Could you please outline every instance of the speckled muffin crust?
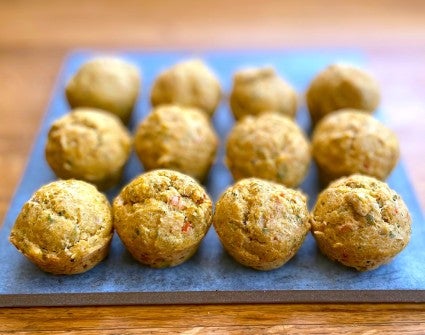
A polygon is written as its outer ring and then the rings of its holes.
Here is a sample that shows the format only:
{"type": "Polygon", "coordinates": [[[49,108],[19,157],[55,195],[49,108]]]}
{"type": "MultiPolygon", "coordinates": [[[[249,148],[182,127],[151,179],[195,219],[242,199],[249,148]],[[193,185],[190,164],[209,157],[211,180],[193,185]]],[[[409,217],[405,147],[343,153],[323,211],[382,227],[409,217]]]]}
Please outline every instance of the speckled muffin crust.
{"type": "Polygon", "coordinates": [[[226,163],[235,180],[251,177],[256,177],[277,182],[289,187],[296,187],[302,182],[308,170],[311,158],[310,145],[305,135],[298,125],[287,117],[272,113],[267,113],[255,117],[251,116],[247,116],[237,123],[231,131],[228,138],[226,148],[226,163]]]}
{"type": "Polygon", "coordinates": [[[76,180],[59,180],[43,186],[35,192],[29,201],[25,203],[15,222],[10,234],[10,241],[20,252],[41,269],[47,272],[55,274],[75,274],[88,271],[105,258],[108,252],[113,230],[111,209],[108,201],[104,195],[97,191],[95,187],[85,182],[76,180]]]}
{"type": "Polygon", "coordinates": [[[293,88],[284,80],[278,75],[273,67],[260,67],[258,68],[249,68],[243,69],[235,73],[233,80],[233,86],[230,97],[230,105],[235,118],[237,120],[247,115],[257,115],[264,112],[272,111],[294,118],[297,110],[297,94],[293,88]]]}
{"type": "Polygon", "coordinates": [[[211,224],[212,214],[212,202],[202,187],[192,178],[175,171],[167,170],[154,170],[141,175],[128,184],[115,199],[113,204],[114,224],[117,232],[123,243],[132,256],[141,263],[156,268],[160,268],[178,265],[190,258],[196,251],[211,224]]]}
{"type": "Polygon", "coordinates": [[[117,115],[123,122],[127,123],[131,116],[140,90],[141,82],[141,77],[138,69],[133,65],[125,61],[118,58],[108,57],[102,57],[93,59],[83,64],[69,81],[66,86],[66,96],[71,108],[84,107],[90,107],[102,109],[117,115]]]}
{"type": "Polygon", "coordinates": [[[348,64],[334,64],[329,66],[319,73],[312,81],[306,93],[306,99],[313,125],[326,115],[340,109],[347,108],[352,108],[361,110],[367,113],[373,113],[378,106],[380,101],[380,90],[377,82],[372,76],[363,70],[348,64]]]}
{"type": "Polygon", "coordinates": [[[54,122],[49,131],[45,149],[45,154],[47,162],[58,177],[64,179],[76,178],[92,183],[100,189],[105,189],[114,185],[120,180],[124,166],[128,159],[131,149],[131,138],[128,131],[116,116],[99,110],[83,108],[79,108],[72,111],[54,122]]]}
{"type": "Polygon", "coordinates": [[[164,105],[154,109],[139,126],[135,136],[135,150],[140,160],[147,170],[162,168],[176,170],[189,175],[201,181],[205,179],[215,158],[218,144],[218,138],[205,113],[197,109],[184,107],[180,107],[173,105],[164,105]]]}
{"type": "Polygon", "coordinates": [[[212,71],[205,63],[198,59],[190,59],[178,63],[159,74],[153,85],[151,93],[151,102],[154,107],[163,104],[174,104],[189,107],[194,107],[203,110],[209,117],[213,114],[219,104],[221,97],[221,89],[220,84],[216,76],[212,71]]]}
{"type": "Polygon", "coordinates": [[[353,175],[349,177],[344,177],[334,182],[319,195],[311,216],[312,232],[322,253],[331,259],[361,271],[372,270],[388,262],[396,255],[403,250],[409,241],[411,233],[411,219],[407,208],[401,197],[386,184],[374,178],[360,175],[353,175]]]}
{"type": "Polygon", "coordinates": [[[282,185],[255,178],[249,178],[240,181],[227,189],[217,202],[213,220],[214,227],[225,249],[235,260],[244,265],[259,270],[271,270],[281,266],[294,256],[302,244],[310,228],[306,197],[299,191],[287,188],[282,185]]]}
{"type": "Polygon", "coordinates": [[[349,109],[330,114],[319,122],[312,135],[312,140],[313,156],[318,166],[321,180],[325,184],[337,178],[350,175],[354,173],[359,173],[372,176],[382,180],[385,180],[397,163],[399,156],[399,143],[394,133],[373,117],[357,110],[353,110],[349,109]]]}

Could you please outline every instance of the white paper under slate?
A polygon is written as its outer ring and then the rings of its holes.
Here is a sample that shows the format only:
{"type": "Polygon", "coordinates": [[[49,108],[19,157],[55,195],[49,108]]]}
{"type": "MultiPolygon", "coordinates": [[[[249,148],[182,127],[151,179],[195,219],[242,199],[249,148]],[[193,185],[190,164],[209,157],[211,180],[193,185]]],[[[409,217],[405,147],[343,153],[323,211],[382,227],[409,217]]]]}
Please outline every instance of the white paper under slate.
{"type": "MultiPolygon", "coordinates": [[[[53,97],[37,138],[24,175],[13,200],[0,233],[0,306],[127,304],[277,302],[316,302],[425,301],[425,250],[424,245],[425,233],[423,217],[411,185],[400,163],[388,180],[391,187],[401,194],[411,211],[413,222],[412,239],[407,248],[390,263],[370,272],[360,273],[327,260],[318,252],[313,238],[310,234],[296,256],[280,269],[267,272],[262,272],[243,267],[232,260],[223,250],[212,227],[198,251],[191,260],[177,267],[166,269],[151,269],[138,263],[126,252],[118,238],[114,237],[109,257],[92,270],[84,274],[69,276],[57,276],[44,273],[28,261],[7,240],[14,221],[22,206],[40,186],[55,179],[44,159],[44,145],[47,132],[52,121],[67,112],[68,108],[63,92],[66,81],[84,61],[100,53],[85,51],[72,53],[67,59],[54,90],[53,97]]],[[[130,126],[134,131],[135,125],[149,112],[149,91],[153,80],[160,71],[187,57],[198,56],[204,59],[218,75],[226,93],[230,90],[232,73],[237,69],[247,65],[272,65],[302,93],[314,75],[327,65],[336,61],[343,61],[363,65],[362,53],[352,51],[330,50],[296,50],[276,52],[240,52],[230,53],[216,52],[197,54],[190,53],[146,52],[118,52],[112,53],[137,64],[143,73],[143,84],[142,93],[130,126]]],[[[222,140],[219,155],[206,184],[207,189],[214,201],[232,180],[222,161],[226,135],[234,122],[225,99],[212,120],[222,140]]],[[[313,165],[301,188],[309,195],[311,205],[315,200],[318,189],[318,182],[313,165]]],[[[124,184],[143,171],[134,154],[126,168],[124,184]]],[[[298,115],[298,122],[309,132],[309,123],[306,109],[302,106],[298,115]]],[[[121,185],[107,194],[111,200],[118,191],[121,185]]]]}

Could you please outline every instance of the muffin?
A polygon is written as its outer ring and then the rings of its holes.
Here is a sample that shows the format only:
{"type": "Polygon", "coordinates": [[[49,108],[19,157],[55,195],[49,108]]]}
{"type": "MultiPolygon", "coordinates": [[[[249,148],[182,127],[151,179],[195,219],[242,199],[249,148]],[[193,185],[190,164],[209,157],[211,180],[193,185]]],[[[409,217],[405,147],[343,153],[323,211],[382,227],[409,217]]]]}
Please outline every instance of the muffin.
{"type": "Polygon", "coordinates": [[[138,127],[135,137],[135,150],[140,160],[147,170],[163,168],[176,170],[189,175],[201,181],[205,179],[214,160],[218,144],[218,138],[205,113],[195,108],[181,107],[173,105],[164,105],[154,109],[138,127]]]}
{"type": "Polygon", "coordinates": [[[257,115],[264,112],[272,111],[294,118],[297,110],[297,94],[293,88],[277,74],[273,67],[260,67],[258,68],[246,68],[235,73],[233,80],[233,86],[230,98],[230,105],[235,118],[240,119],[246,115],[257,115]]]}
{"type": "Polygon", "coordinates": [[[386,184],[374,178],[360,175],[353,175],[348,177],[344,177],[332,183],[319,195],[311,217],[312,232],[322,253],[331,259],[361,271],[372,270],[388,262],[396,255],[403,250],[409,241],[411,233],[411,219],[407,208],[401,197],[386,184]]]}
{"type": "Polygon", "coordinates": [[[226,148],[226,163],[235,180],[250,177],[256,177],[277,182],[289,187],[295,187],[299,185],[305,177],[308,170],[311,158],[310,145],[303,131],[290,119],[284,116],[273,113],[269,113],[256,116],[247,116],[237,123],[231,131],[228,138],[226,148]]]}
{"type": "Polygon", "coordinates": [[[362,70],[351,65],[343,64],[332,64],[321,72],[314,78],[309,87],[306,94],[306,99],[312,122],[315,124],[326,115],[337,110],[345,108],[350,108],[362,110],[366,113],[373,113],[378,106],[380,101],[380,90],[377,82],[371,75],[362,70]]]}
{"type": "Polygon", "coordinates": [[[154,107],[163,104],[175,104],[187,107],[195,107],[205,112],[209,117],[213,114],[219,104],[221,97],[221,91],[220,84],[214,73],[199,59],[191,59],[176,64],[158,75],[153,85],[151,93],[151,102],[154,107]]]}
{"type": "Polygon", "coordinates": [[[120,180],[124,166],[129,157],[131,149],[131,138],[128,131],[116,116],[99,110],[84,108],[78,108],[55,121],[50,128],[45,148],[45,154],[47,162],[58,177],[64,179],[76,178],[92,183],[100,189],[106,189],[114,185],[120,180]]]}
{"type": "Polygon", "coordinates": [[[355,173],[359,173],[372,176],[382,180],[385,180],[397,163],[399,156],[399,146],[397,138],[393,132],[371,116],[356,110],[348,109],[330,114],[320,121],[314,131],[312,137],[312,142],[313,156],[317,164],[321,180],[325,185],[331,181],[342,176],[347,176],[355,173]]]}
{"type": "Polygon", "coordinates": [[[123,122],[127,123],[130,118],[138,96],[140,88],[140,75],[138,69],[133,65],[123,60],[116,58],[105,58],[92,59],[81,66],[73,77],[69,81],[66,86],[66,96],[71,108],[84,107],[90,107],[102,109],[112,113],[119,117],[123,122]]]}
{"type": "Polygon", "coordinates": [[[306,197],[299,191],[287,188],[282,185],[255,178],[249,178],[240,181],[227,189],[217,202],[213,220],[214,227],[226,251],[238,262],[246,266],[261,270],[271,270],[281,266],[294,256],[302,244],[310,228],[306,197]]]}
{"type": "Polygon", "coordinates": [[[212,214],[212,202],[202,187],[192,178],[178,172],[169,170],[155,170],[141,175],[124,187],[113,203],[114,225],[121,240],[127,249],[136,260],[145,265],[156,268],[175,266],[189,259],[196,251],[211,224],[212,214]]]}
{"type": "Polygon", "coordinates": [[[85,182],[76,180],[59,180],[43,186],[35,192],[29,201],[25,203],[15,222],[9,237],[11,243],[25,256],[42,270],[54,274],[75,274],[88,271],[104,259],[108,253],[110,243],[113,233],[113,229],[111,209],[108,201],[104,195],[97,191],[95,187],[85,182]]]}

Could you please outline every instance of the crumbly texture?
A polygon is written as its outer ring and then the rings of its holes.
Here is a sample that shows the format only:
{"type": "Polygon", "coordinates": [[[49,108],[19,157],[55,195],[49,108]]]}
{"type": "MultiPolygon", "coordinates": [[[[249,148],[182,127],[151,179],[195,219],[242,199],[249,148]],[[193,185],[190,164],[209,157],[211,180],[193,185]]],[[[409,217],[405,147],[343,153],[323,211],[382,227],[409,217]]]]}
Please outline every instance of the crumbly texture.
{"type": "Polygon", "coordinates": [[[287,188],[278,184],[254,178],[249,178],[240,181],[227,189],[217,202],[213,220],[214,227],[225,249],[235,260],[244,265],[259,270],[271,270],[281,266],[294,256],[302,244],[310,228],[306,197],[299,191],[287,188]]]}
{"type": "Polygon", "coordinates": [[[87,62],[81,66],[73,77],[69,81],[66,86],[66,96],[70,105],[72,108],[83,107],[90,107],[102,109],[117,115],[123,122],[127,123],[131,116],[140,90],[141,82],[139,71],[135,66],[120,59],[109,57],[110,58],[96,58],[87,62]]]}
{"type": "Polygon", "coordinates": [[[265,112],[272,111],[294,118],[297,110],[297,93],[287,82],[277,75],[276,71],[271,67],[260,67],[258,68],[249,68],[241,70],[235,73],[233,80],[233,86],[230,98],[230,105],[234,115],[237,120],[247,115],[257,115],[265,112]]]}
{"type": "Polygon", "coordinates": [[[397,163],[399,156],[399,143],[394,133],[377,120],[367,114],[357,110],[342,110],[338,112],[330,114],[319,122],[313,133],[312,140],[313,156],[319,169],[321,181],[325,184],[342,176],[347,176],[355,173],[359,173],[372,176],[381,180],[385,180],[397,163]]]}
{"type": "Polygon", "coordinates": [[[74,178],[89,182],[104,190],[114,185],[120,180],[124,166],[130,154],[131,148],[131,138],[128,131],[116,116],[99,110],[79,108],[55,121],[50,128],[45,148],[46,159],[52,169],[59,178],[66,179],[74,178]]]}
{"type": "Polygon", "coordinates": [[[29,201],[25,203],[15,222],[10,234],[10,241],[20,252],[41,269],[47,272],[55,274],[75,274],[84,272],[92,268],[105,258],[108,253],[110,243],[113,233],[113,229],[111,209],[108,201],[104,195],[97,191],[95,187],[85,182],[76,180],[62,180],[53,182],[42,187],[36,191],[29,201]]]}
{"type": "Polygon", "coordinates": [[[303,131],[299,128],[297,124],[287,117],[272,113],[267,113],[255,117],[251,116],[247,116],[237,123],[231,131],[228,138],[226,148],[226,163],[235,180],[250,177],[256,177],[277,182],[289,187],[294,187],[300,184],[304,178],[307,172],[311,158],[310,145],[303,131]]]}
{"type": "Polygon", "coordinates": [[[315,124],[326,115],[340,109],[347,108],[352,108],[361,110],[367,113],[373,113],[378,106],[380,101],[380,90],[378,84],[374,78],[363,70],[347,64],[333,64],[328,67],[318,74],[312,81],[306,93],[306,98],[308,107],[313,124],[315,124]]]}
{"type": "Polygon", "coordinates": [[[205,113],[197,109],[172,105],[164,105],[154,109],[139,126],[135,136],[135,150],[140,160],[147,170],[162,168],[176,170],[189,175],[201,181],[205,179],[215,158],[218,144],[218,138],[205,113]]]}
{"type": "Polygon", "coordinates": [[[409,241],[411,233],[411,219],[407,208],[401,197],[386,184],[374,178],[360,175],[353,175],[335,181],[319,195],[311,216],[312,232],[322,253],[331,259],[361,271],[372,270],[388,262],[396,255],[405,248],[409,241]]]}
{"type": "Polygon", "coordinates": [[[178,265],[190,258],[195,252],[210,226],[212,217],[212,202],[202,187],[192,178],[175,171],[167,170],[155,170],[141,175],[135,179],[124,188],[113,202],[114,223],[116,230],[124,245],[136,260],[151,267],[159,268],[178,265]]]}
{"type": "Polygon", "coordinates": [[[151,93],[151,102],[154,107],[163,104],[174,104],[189,107],[194,107],[203,110],[209,117],[213,114],[219,104],[221,97],[221,91],[220,84],[215,74],[209,69],[205,63],[198,59],[191,59],[176,64],[158,75],[153,85],[151,93]]]}

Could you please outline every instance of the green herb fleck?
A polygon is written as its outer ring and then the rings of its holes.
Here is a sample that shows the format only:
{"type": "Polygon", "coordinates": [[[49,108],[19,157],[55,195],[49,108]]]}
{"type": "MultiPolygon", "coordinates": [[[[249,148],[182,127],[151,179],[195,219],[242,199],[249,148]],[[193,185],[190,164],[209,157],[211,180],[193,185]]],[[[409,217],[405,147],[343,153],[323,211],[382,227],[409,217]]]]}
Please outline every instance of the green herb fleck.
{"type": "Polygon", "coordinates": [[[372,214],[368,213],[366,216],[366,220],[369,225],[373,225],[375,224],[374,217],[373,218],[372,214]]]}
{"type": "Polygon", "coordinates": [[[396,201],[398,198],[397,194],[396,196],[395,194],[392,199],[394,200],[392,201],[396,201]]]}
{"type": "Polygon", "coordinates": [[[53,223],[54,221],[54,220],[51,215],[50,213],[48,216],[48,221],[49,223],[53,223]]]}
{"type": "Polygon", "coordinates": [[[391,238],[395,238],[396,235],[395,235],[393,231],[390,231],[389,234],[390,239],[391,238]]]}
{"type": "Polygon", "coordinates": [[[269,232],[269,229],[265,227],[263,227],[262,230],[263,233],[266,234],[269,232]]]}

